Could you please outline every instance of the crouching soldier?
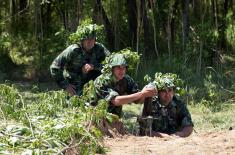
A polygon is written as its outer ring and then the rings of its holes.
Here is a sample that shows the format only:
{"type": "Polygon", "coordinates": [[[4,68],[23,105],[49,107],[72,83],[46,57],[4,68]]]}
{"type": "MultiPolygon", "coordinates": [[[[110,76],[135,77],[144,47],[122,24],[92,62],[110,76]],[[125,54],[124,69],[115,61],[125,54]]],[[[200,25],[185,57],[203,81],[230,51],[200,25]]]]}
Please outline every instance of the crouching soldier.
{"type": "Polygon", "coordinates": [[[109,103],[107,111],[111,113],[116,115],[120,117],[122,116],[122,107],[124,104],[133,103],[143,103],[143,102],[146,97],[150,97],[155,96],[157,92],[154,88],[145,88],[140,91],[139,90],[137,85],[135,81],[128,75],[126,73],[128,65],[126,60],[123,54],[114,54],[114,55],[109,65],[110,65],[111,69],[111,73],[109,74],[102,74],[94,81],[96,92],[98,99],[104,99],[109,103]]]}
{"type": "MultiPolygon", "coordinates": [[[[174,91],[175,85],[174,80],[176,79],[171,76],[176,74],[163,74],[159,79],[155,79],[155,85],[158,89],[158,95],[150,98],[146,98],[144,102],[144,106],[142,116],[138,118],[139,126],[140,124],[140,135],[142,136],[146,135],[151,136],[165,137],[171,135],[182,137],[187,137],[192,133],[193,129],[193,124],[190,113],[185,104],[174,96],[174,91]]],[[[154,85],[154,83],[150,84],[154,85]]]]}
{"type": "Polygon", "coordinates": [[[82,95],[82,90],[84,85],[91,80],[93,80],[101,74],[102,62],[110,53],[101,43],[96,42],[96,29],[95,25],[91,24],[84,26],[79,26],[75,34],[71,34],[78,38],[78,42],[69,46],[63,52],[58,55],[52,63],[50,67],[51,74],[59,86],[60,87],[68,92],[70,96],[77,95],[82,95]]]}

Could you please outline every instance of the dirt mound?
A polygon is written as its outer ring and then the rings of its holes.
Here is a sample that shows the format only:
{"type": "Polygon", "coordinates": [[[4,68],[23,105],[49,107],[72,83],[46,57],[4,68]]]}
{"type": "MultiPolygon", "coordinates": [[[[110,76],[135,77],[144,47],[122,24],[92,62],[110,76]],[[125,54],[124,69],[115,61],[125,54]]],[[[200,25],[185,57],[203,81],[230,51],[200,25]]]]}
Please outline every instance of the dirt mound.
{"type": "Polygon", "coordinates": [[[167,154],[186,155],[191,154],[189,155],[216,154],[235,154],[235,130],[231,130],[227,131],[203,133],[198,134],[194,133],[189,137],[185,138],[173,137],[160,138],[156,137],[138,137],[130,135],[125,135],[121,137],[117,138],[111,138],[105,137],[104,142],[105,146],[109,148],[109,152],[107,152],[107,155],[153,155],[160,154],[162,155],[167,154]]]}
{"type": "Polygon", "coordinates": [[[122,122],[117,120],[118,121],[114,121],[111,123],[107,123],[109,122],[105,119],[103,119],[98,126],[99,130],[100,129],[103,134],[103,135],[107,135],[107,136],[112,138],[119,137],[120,137],[126,133],[125,128],[124,130],[124,126],[122,122]]]}

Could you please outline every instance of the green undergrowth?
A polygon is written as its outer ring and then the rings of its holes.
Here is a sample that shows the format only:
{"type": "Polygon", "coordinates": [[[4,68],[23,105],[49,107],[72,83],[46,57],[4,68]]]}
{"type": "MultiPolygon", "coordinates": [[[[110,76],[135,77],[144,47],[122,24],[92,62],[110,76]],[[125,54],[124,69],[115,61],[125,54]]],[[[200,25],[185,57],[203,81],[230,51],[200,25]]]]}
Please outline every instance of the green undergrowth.
{"type": "Polygon", "coordinates": [[[44,93],[40,92],[36,93],[25,92],[21,92],[14,87],[8,85],[0,84],[0,140],[0,154],[62,154],[71,149],[76,149],[81,154],[87,154],[104,153],[105,149],[102,145],[102,133],[97,126],[102,119],[105,118],[112,119],[112,115],[107,114],[106,109],[107,103],[100,99],[98,106],[94,107],[86,105],[86,97],[73,97],[67,100],[67,94],[62,91],[51,91],[44,93]]]}
{"type": "Polygon", "coordinates": [[[204,132],[215,131],[226,130],[230,130],[235,128],[235,102],[231,100],[232,101],[216,104],[212,102],[211,104],[210,101],[202,100],[200,104],[190,105],[188,107],[192,114],[192,117],[195,127],[194,127],[196,132],[204,132]]]}

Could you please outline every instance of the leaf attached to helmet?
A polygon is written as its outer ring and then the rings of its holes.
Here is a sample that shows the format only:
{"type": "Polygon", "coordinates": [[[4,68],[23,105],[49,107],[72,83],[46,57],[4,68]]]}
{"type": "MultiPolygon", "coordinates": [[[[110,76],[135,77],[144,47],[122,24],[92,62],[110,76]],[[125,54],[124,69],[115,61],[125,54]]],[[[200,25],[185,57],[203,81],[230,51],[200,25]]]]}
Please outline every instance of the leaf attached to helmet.
{"type": "Polygon", "coordinates": [[[145,81],[151,82],[151,80],[153,84],[154,83],[159,91],[163,90],[167,88],[174,88],[175,90],[176,95],[181,96],[184,94],[185,94],[185,90],[183,88],[182,90],[183,82],[178,76],[178,75],[171,73],[166,73],[164,74],[160,72],[156,72],[155,75],[155,76],[153,80],[147,75],[144,77],[145,81]]]}
{"type": "Polygon", "coordinates": [[[72,43],[76,43],[81,41],[85,39],[95,39],[96,37],[96,33],[99,28],[100,30],[102,26],[99,26],[95,24],[84,24],[86,25],[81,25],[77,27],[77,29],[75,33],[70,34],[69,39],[72,43]]]}
{"type": "Polygon", "coordinates": [[[111,73],[112,67],[119,65],[123,65],[128,66],[128,71],[130,74],[134,74],[134,72],[138,63],[139,63],[140,57],[140,55],[138,53],[131,50],[127,48],[125,49],[124,49],[115,53],[113,53],[107,57],[105,58],[104,63],[103,61],[104,66],[102,70],[102,73],[111,73]]]}

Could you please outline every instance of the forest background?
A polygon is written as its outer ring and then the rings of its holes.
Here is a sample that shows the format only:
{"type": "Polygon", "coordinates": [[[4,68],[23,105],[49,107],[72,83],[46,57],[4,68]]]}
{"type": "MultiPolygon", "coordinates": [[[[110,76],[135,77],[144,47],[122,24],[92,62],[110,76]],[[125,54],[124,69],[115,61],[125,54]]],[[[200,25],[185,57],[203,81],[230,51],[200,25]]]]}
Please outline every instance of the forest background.
{"type": "MultiPolygon", "coordinates": [[[[102,135],[96,128],[91,128],[91,121],[99,122],[103,117],[108,115],[105,109],[105,103],[96,109],[85,107],[84,100],[78,99],[66,100],[66,94],[60,91],[47,91],[54,88],[49,71],[49,67],[54,58],[70,44],[69,35],[75,32],[78,26],[88,22],[103,26],[103,32],[98,34],[97,41],[102,43],[112,52],[128,48],[142,55],[133,78],[142,86],[144,85],[143,78],[147,74],[153,77],[155,72],[170,72],[178,74],[184,82],[183,89],[187,91],[182,97],[188,105],[193,119],[196,131],[208,131],[230,129],[235,128],[234,120],[235,78],[235,5],[233,0],[128,0],[0,0],[0,7],[0,117],[1,123],[0,130],[0,153],[12,153],[28,151],[41,151],[62,153],[69,148],[79,146],[78,150],[84,154],[91,152],[105,152],[99,142],[102,135]],[[79,141],[74,142],[73,136],[79,141]],[[88,122],[88,125],[80,125],[88,122]]],[[[135,117],[140,110],[139,105],[128,108],[129,104],[124,111],[124,123],[130,132],[135,129],[135,117]]]]}
{"type": "Polygon", "coordinates": [[[70,43],[68,37],[71,33],[75,32],[77,27],[85,20],[89,20],[96,24],[104,26],[104,32],[96,39],[105,45],[111,52],[120,50],[129,47],[141,54],[141,61],[137,69],[136,79],[142,81],[144,75],[148,73],[152,75],[157,71],[178,73],[185,80],[187,84],[199,86],[205,84],[204,79],[209,78],[223,87],[230,86],[234,90],[234,65],[235,31],[235,25],[234,4],[233,0],[212,0],[208,1],[204,0],[200,1],[194,0],[170,0],[166,1],[156,0],[121,0],[117,1],[113,0],[72,0],[68,1],[64,0],[36,0],[32,1],[26,0],[2,0],[0,3],[0,30],[1,34],[0,39],[0,79],[3,81],[7,79],[16,80],[32,80],[37,82],[41,82],[50,79],[49,66],[55,57],[67,47],[70,43]]]}

